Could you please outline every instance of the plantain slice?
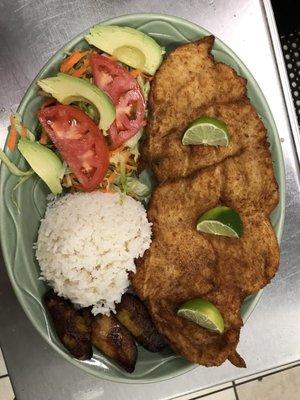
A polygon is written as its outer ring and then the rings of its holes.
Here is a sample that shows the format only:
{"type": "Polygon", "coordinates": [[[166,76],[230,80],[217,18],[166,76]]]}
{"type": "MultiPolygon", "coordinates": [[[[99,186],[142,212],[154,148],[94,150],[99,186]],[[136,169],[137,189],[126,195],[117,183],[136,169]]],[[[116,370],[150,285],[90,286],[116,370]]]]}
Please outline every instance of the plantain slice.
{"type": "Polygon", "coordinates": [[[116,317],[132,334],[141,345],[151,352],[158,352],[166,346],[166,342],[156,329],[152,321],[147,309],[138,297],[128,293],[125,293],[122,297],[121,302],[117,305],[116,310],[117,310],[116,317]]]}
{"type": "Polygon", "coordinates": [[[133,337],[129,331],[113,316],[102,315],[98,314],[92,322],[92,331],[91,336],[92,344],[100,350],[100,351],[114,360],[129,373],[134,372],[137,356],[137,348],[133,337]]]}
{"type": "Polygon", "coordinates": [[[47,308],[52,318],[55,329],[60,340],[70,353],[76,358],[82,360],[90,359],[92,356],[91,333],[91,328],[86,323],[79,310],[77,311],[69,301],[55,294],[52,289],[45,294],[44,299],[47,308]]]}

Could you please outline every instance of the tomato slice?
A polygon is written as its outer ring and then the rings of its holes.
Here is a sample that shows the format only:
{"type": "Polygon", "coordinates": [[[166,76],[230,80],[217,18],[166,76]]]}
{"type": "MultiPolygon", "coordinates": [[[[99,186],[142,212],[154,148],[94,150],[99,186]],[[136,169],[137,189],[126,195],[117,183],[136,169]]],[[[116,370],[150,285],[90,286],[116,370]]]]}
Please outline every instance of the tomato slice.
{"type": "Polygon", "coordinates": [[[116,120],[111,126],[109,130],[110,148],[115,149],[136,134],[145,123],[144,119],[145,115],[145,101],[138,82],[130,75],[129,71],[114,60],[103,55],[97,54],[92,54],[90,58],[94,82],[97,86],[106,92],[111,98],[116,108],[116,120]]]}
{"type": "Polygon", "coordinates": [[[85,191],[91,191],[97,188],[105,176],[109,163],[109,151],[104,138],[97,125],[82,111],[76,107],[68,105],[56,105],[40,109],[38,113],[38,119],[65,161],[75,175],[85,191]]]}

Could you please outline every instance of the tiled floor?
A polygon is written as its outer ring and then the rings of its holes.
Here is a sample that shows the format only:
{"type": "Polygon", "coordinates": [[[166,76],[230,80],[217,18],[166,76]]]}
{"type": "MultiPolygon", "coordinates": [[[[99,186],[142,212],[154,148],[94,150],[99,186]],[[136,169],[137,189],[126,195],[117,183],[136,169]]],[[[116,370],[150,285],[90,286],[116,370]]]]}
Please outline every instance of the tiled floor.
{"type": "Polygon", "coordinates": [[[233,382],[190,394],[185,396],[178,397],[173,400],[194,400],[198,399],[207,400],[300,400],[300,362],[295,363],[279,367],[265,373],[246,378],[233,382]]]}
{"type": "Polygon", "coordinates": [[[0,350],[0,400],[13,400],[15,396],[14,395],[13,389],[12,389],[9,377],[7,374],[7,371],[3,357],[1,349],[0,350]]]}
{"type": "MultiPolygon", "coordinates": [[[[299,362],[282,367],[277,368],[263,375],[254,376],[225,384],[177,398],[173,400],[194,400],[198,399],[209,400],[300,400],[300,360],[299,362]]],[[[14,394],[6,368],[2,353],[0,348],[0,400],[15,400],[14,394]]]]}

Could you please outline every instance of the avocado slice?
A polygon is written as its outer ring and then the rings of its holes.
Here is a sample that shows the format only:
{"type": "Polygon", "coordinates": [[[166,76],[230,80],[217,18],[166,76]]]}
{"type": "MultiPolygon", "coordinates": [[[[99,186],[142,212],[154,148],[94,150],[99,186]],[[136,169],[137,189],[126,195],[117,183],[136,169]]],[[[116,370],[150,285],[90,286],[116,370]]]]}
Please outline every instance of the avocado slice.
{"type": "Polygon", "coordinates": [[[37,142],[33,142],[25,138],[21,138],[18,144],[18,148],[20,152],[32,168],[36,173],[47,185],[53,194],[56,195],[62,192],[62,186],[60,181],[62,170],[62,163],[60,159],[53,151],[37,142]]]}
{"type": "Polygon", "coordinates": [[[88,43],[115,57],[120,61],[134,68],[139,69],[153,76],[162,62],[163,50],[154,39],[140,31],[128,27],[96,25],[90,29],[90,33],[85,38],[88,43]]]}
{"type": "Polygon", "coordinates": [[[40,80],[36,83],[46,92],[49,93],[61,103],[64,104],[69,104],[75,101],[85,101],[94,105],[99,112],[100,118],[99,126],[103,131],[107,130],[115,119],[116,111],[112,102],[108,95],[96,86],[81,78],[73,77],[63,73],[58,73],[57,76],[40,80]]]}

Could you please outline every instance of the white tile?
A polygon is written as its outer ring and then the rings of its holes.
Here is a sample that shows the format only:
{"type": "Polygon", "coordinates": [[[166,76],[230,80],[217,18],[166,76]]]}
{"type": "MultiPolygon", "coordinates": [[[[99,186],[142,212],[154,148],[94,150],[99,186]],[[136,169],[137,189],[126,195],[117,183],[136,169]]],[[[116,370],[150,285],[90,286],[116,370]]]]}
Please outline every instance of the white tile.
{"type": "Polygon", "coordinates": [[[232,387],[232,382],[229,382],[227,383],[211,387],[207,389],[202,390],[195,392],[190,393],[186,395],[174,398],[173,400],[188,400],[197,398],[205,395],[210,394],[217,391],[226,389],[232,387]]]}
{"type": "Polygon", "coordinates": [[[250,375],[247,377],[236,380],[235,383],[238,384],[246,382],[250,380],[259,378],[272,373],[281,371],[284,369],[289,368],[294,366],[299,365],[299,361],[293,363],[282,365],[280,366],[272,369],[266,370],[256,374],[250,375]]]}
{"type": "Polygon", "coordinates": [[[0,391],[1,397],[0,395],[1,400],[13,400],[15,397],[10,381],[9,377],[5,377],[0,379],[0,391]]]}
{"type": "Polygon", "coordinates": [[[0,376],[7,374],[7,371],[4,359],[3,360],[3,355],[0,347],[0,376]]]}
{"type": "Polygon", "coordinates": [[[237,392],[240,400],[284,400],[282,399],[291,400],[300,400],[300,366],[279,372],[269,376],[263,377],[261,381],[256,380],[251,382],[245,383],[237,387],[237,392]]]}
{"type": "Polygon", "coordinates": [[[235,394],[233,388],[231,388],[219,392],[208,395],[203,398],[203,400],[236,400],[235,394]]]}

